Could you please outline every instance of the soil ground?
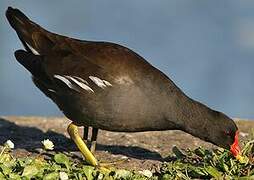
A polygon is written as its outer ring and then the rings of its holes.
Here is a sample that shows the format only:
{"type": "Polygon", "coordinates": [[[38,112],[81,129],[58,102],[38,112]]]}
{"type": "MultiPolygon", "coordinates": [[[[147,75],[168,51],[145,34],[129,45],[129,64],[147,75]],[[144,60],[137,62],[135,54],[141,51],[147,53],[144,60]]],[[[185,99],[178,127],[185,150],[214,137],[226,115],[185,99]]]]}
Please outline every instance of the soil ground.
{"type": "MultiPolygon", "coordinates": [[[[120,159],[126,159],[124,163],[117,164],[116,167],[121,168],[140,170],[145,169],[153,170],[158,168],[163,161],[167,161],[169,156],[172,152],[173,145],[179,148],[194,148],[201,146],[209,148],[213,148],[216,147],[208,143],[204,142],[186,133],[179,131],[171,131],[131,133],[125,133],[111,132],[100,130],[98,136],[95,156],[101,161],[108,162],[116,161],[120,159]]],[[[58,152],[60,151],[71,155],[77,159],[82,161],[82,157],[72,141],[69,138],[66,129],[70,121],[65,118],[33,117],[16,117],[0,117],[0,145],[3,144],[6,140],[11,139],[15,145],[15,149],[13,152],[15,156],[22,156],[36,155],[42,152],[42,146],[41,141],[45,139],[49,139],[54,142],[55,146],[54,151],[58,152]]],[[[235,119],[240,131],[240,139],[242,140],[247,137],[248,134],[253,133],[254,121],[240,120],[235,119]]],[[[82,134],[82,128],[80,128],[80,134],[82,134]]]]}

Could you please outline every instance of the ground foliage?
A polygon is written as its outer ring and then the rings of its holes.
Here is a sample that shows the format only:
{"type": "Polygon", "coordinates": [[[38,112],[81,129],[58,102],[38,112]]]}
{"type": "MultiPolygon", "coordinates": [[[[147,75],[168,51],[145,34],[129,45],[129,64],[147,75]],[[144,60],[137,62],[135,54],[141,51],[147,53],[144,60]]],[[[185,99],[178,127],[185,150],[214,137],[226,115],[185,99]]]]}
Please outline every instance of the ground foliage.
{"type": "Polygon", "coordinates": [[[62,153],[56,153],[51,156],[45,156],[46,151],[43,153],[36,156],[17,158],[12,156],[11,149],[7,145],[2,146],[2,150],[0,152],[0,179],[11,179],[20,180],[39,179],[48,180],[59,179],[63,180],[72,179],[77,179],[81,180],[86,179],[90,180],[95,179],[103,179],[107,180],[120,179],[166,179],[191,179],[195,178],[200,179],[254,179],[254,140],[251,138],[245,142],[242,151],[243,158],[240,160],[235,159],[228,151],[220,148],[212,150],[199,147],[193,150],[188,149],[184,150],[181,150],[176,147],[173,148],[173,154],[169,156],[170,161],[162,163],[162,165],[160,169],[154,172],[148,170],[140,171],[131,171],[122,169],[99,167],[96,168],[74,160],[67,155],[62,153]]]}

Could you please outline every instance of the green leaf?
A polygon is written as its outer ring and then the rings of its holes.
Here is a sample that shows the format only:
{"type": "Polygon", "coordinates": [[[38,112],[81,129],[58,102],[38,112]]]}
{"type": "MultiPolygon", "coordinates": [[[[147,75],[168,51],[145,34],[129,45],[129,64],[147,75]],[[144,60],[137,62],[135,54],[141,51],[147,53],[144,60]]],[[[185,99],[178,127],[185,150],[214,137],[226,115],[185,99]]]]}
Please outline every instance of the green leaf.
{"type": "Polygon", "coordinates": [[[175,145],[172,149],[173,153],[175,154],[178,159],[181,159],[185,157],[185,156],[175,145]]]}
{"type": "Polygon", "coordinates": [[[178,177],[181,179],[188,180],[191,178],[189,178],[180,171],[175,171],[178,173],[176,174],[177,176],[178,177]]]}
{"type": "Polygon", "coordinates": [[[115,176],[113,176],[117,179],[126,179],[131,176],[131,172],[123,169],[119,169],[115,171],[115,176]]]}
{"type": "Polygon", "coordinates": [[[59,173],[57,172],[54,172],[50,173],[45,176],[44,176],[43,180],[53,180],[58,179],[59,175],[59,173]]]}
{"type": "Polygon", "coordinates": [[[87,179],[88,180],[93,180],[94,179],[93,175],[94,169],[94,167],[90,166],[84,166],[82,170],[84,173],[87,179]]]}
{"type": "Polygon", "coordinates": [[[0,158],[0,163],[6,163],[10,161],[11,161],[12,158],[10,154],[6,153],[5,153],[1,155],[0,158]]]}
{"type": "Polygon", "coordinates": [[[81,173],[79,173],[78,172],[77,177],[76,179],[81,180],[83,180],[84,179],[81,173]]]}
{"type": "Polygon", "coordinates": [[[204,169],[213,177],[217,179],[221,178],[221,174],[218,170],[211,166],[209,166],[204,169]]]}
{"type": "MultiPolygon", "coordinates": [[[[17,174],[12,173],[10,174],[9,175],[9,179],[14,180],[21,180],[21,176],[17,174]]],[[[1,179],[1,178],[0,177],[0,179],[1,179]]]]}
{"type": "Polygon", "coordinates": [[[229,168],[227,164],[222,162],[222,166],[223,170],[224,171],[228,173],[229,173],[229,168]]]}
{"type": "Polygon", "coordinates": [[[25,167],[23,171],[22,176],[29,177],[30,178],[36,175],[39,171],[37,167],[38,166],[33,165],[29,165],[25,167]]]}
{"type": "Polygon", "coordinates": [[[167,180],[172,179],[172,176],[168,174],[164,174],[162,177],[162,180],[167,180]]]}
{"type": "Polygon", "coordinates": [[[56,154],[54,157],[54,159],[58,164],[62,164],[65,165],[68,170],[70,169],[70,163],[69,158],[65,155],[61,153],[58,153],[60,154],[56,154]]]}
{"type": "Polygon", "coordinates": [[[205,155],[205,150],[203,148],[199,147],[200,148],[195,149],[195,151],[194,151],[196,155],[201,156],[199,157],[204,157],[205,155]]]}
{"type": "Polygon", "coordinates": [[[5,165],[6,164],[1,164],[0,167],[1,168],[4,175],[7,175],[11,173],[12,169],[12,168],[5,165]]]}
{"type": "Polygon", "coordinates": [[[198,167],[191,166],[187,168],[193,171],[192,172],[196,178],[197,175],[198,177],[207,175],[207,174],[204,170],[203,168],[199,167],[198,167]]]}
{"type": "Polygon", "coordinates": [[[253,149],[254,141],[254,140],[250,140],[252,141],[247,142],[243,148],[242,150],[242,154],[245,155],[249,155],[247,154],[251,153],[252,147],[253,149]]]}
{"type": "Polygon", "coordinates": [[[243,177],[239,177],[236,179],[241,180],[253,180],[254,178],[254,176],[245,176],[243,177]]]}
{"type": "Polygon", "coordinates": [[[3,175],[0,171],[0,179],[5,179],[4,173],[3,175]]]}

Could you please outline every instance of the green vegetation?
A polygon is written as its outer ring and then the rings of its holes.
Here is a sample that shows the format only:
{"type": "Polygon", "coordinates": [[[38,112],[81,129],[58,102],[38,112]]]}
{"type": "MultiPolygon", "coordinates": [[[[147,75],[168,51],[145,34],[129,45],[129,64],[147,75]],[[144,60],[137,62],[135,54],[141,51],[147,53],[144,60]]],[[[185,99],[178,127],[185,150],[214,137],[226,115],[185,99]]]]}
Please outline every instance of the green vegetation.
{"type": "Polygon", "coordinates": [[[243,179],[253,179],[254,175],[253,148],[254,141],[250,141],[245,144],[243,151],[243,157],[240,161],[236,159],[227,151],[223,149],[219,148],[215,150],[208,150],[200,147],[194,150],[187,150],[183,153],[175,147],[173,151],[177,157],[175,161],[164,163],[161,168],[160,175],[163,179],[190,179],[195,178],[208,179],[212,178],[217,179],[235,179],[240,177],[243,179]]]}
{"type": "Polygon", "coordinates": [[[172,161],[163,163],[159,171],[157,172],[152,172],[148,170],[141,171],[142,172],[111,168],[110,169],[104,168],[96,168],[74,161],[66,155],[62,153],[57,153],[52,156],[46,156],[40,155],[33,157],[16,158],[11,155],[11,149],[15,146],[9,142],[5,144],[0,152],[0,179],[13,179],[18,180],[39,179],[48,180],[59,179],[63,180],[72,179],[77,179],[81,180],[86,179],[90,180],[93,179],[103,179],[107,180],[120,179],[180,179],[190,179],[194,178],[209,179],[213,178],[214,179],[254,179],[254,140],[250,140],[245,143],[242,153],[244,158],[239,161],[234,158],[228,151],[220,148],[214,150],[210,150],[199,147],[199,148],[192,150],[189,149],[185,150],[180,150],[174,146],[173,151],[174,154],[171,157],[172,161]]]}

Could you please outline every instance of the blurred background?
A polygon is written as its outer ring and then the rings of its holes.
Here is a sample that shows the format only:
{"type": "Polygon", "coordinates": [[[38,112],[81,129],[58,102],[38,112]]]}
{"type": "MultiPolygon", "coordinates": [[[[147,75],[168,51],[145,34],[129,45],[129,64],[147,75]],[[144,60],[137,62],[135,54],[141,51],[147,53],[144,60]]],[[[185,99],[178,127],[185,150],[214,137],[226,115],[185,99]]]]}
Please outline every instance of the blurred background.
{"type": "Polygon", "coordinates": [[[23,48],[16,34],[9,25],[5,17],[5,11],[9,5],[20,9],[34,21],[50,31],[81,39],[107,41],[115,42],[130,48],[138,53],[167,75],[189,96],[215,109],[223,112],[232,117],[236,117],[254,119],[254,28],[254,1],[248,0],[235,0],[227,1],[215,0],[211,1],[179,0],[164,1],[160,0],[135,0],[121,1],[117,0],[105,1],[94,0],[58,1],[45,0],[41,1],[23,0],[10,1],[0,0],[0,37],[1,41],[0,56],[0,115],[36,115],[51,116],[62,115],[58,108],[34,86],[31,80],[30,75],[15,59],[13,53],[16,49],[23,48]]]}

